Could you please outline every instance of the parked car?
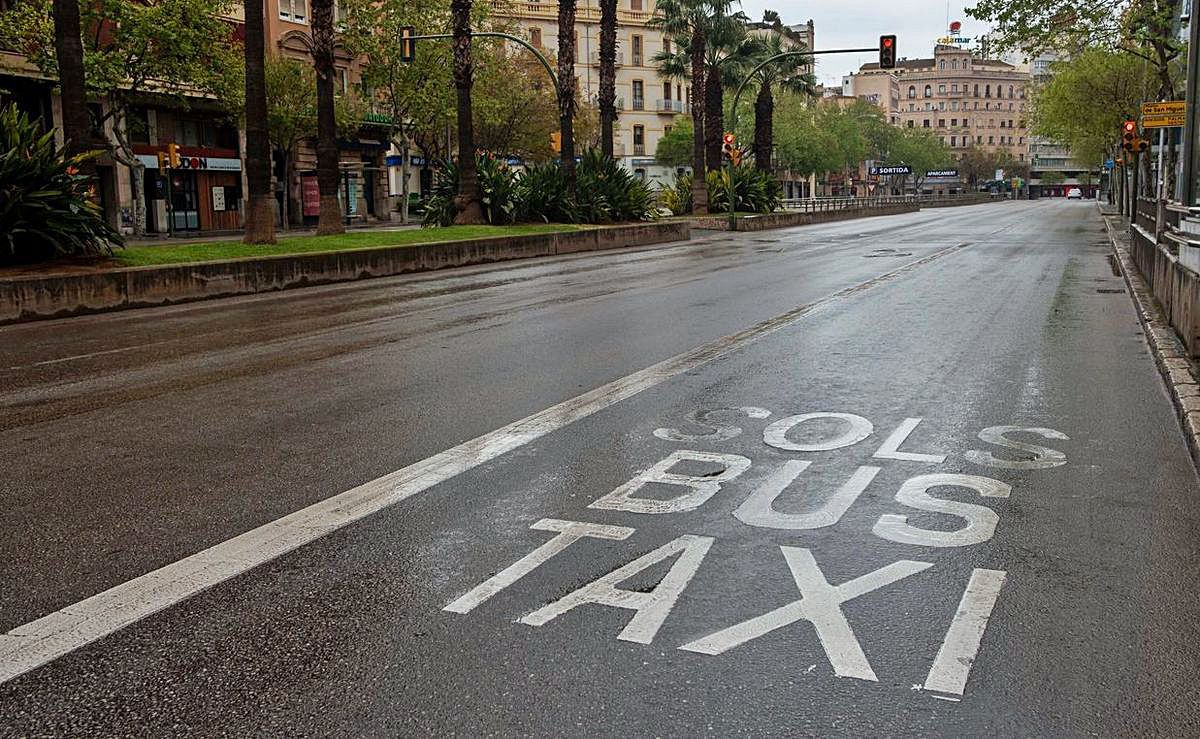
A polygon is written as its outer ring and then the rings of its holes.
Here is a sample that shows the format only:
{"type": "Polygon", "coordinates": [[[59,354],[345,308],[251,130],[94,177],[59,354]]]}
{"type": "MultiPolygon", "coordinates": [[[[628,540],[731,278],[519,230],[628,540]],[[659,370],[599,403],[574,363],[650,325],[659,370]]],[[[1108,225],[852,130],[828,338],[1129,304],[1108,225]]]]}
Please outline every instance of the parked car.
{"type": "Polygon", "coordinates": [[[1066,197],[1069,199],[1082,199],[1082,193],[1081,189],[1077,187],[1073,187],[1068,190],[1066,197]]]}

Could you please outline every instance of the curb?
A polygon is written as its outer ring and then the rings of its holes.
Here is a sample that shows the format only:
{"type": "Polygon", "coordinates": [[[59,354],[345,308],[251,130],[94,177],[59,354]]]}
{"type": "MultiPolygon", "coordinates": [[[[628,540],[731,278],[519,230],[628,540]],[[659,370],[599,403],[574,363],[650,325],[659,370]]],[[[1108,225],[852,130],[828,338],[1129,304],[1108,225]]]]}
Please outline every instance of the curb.
{"type": "Polygon", "coordinates": [[[1168,389],[1194,464],[1200,470],[1200,386],[1197,367],[1188,356],[1182,344],[1166,320],[1152,292],[1145,282],[1125,247],[1118,240],[1108,216],[1101,215],[1114,253],[1118,261],[1146,339],[1160,374],[1168,389]]]}
{"type": "Polygon", "coordinates": [[[519,236],[497,236],[457,241],[298,254],[265,255],[220,261],[106,269],[92,272],[0,278],[0,325],[236,296],[513,260],[690,241],[690,224],[683,222],[633,224],[519,236]]]}

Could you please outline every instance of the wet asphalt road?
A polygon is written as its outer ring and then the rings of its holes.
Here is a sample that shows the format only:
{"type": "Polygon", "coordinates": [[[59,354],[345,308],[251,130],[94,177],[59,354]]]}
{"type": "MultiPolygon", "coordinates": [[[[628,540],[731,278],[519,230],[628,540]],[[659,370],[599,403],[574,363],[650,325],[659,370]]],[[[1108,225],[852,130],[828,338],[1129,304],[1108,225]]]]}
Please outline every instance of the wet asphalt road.
{"type": "Polygon", "coordinates": [[[504,453],[450,452],[447,472],[419,492],[233,577],[0,685],[0,735],[130,734],[881,735],[1194,736],[1200,734],[1200,485],[1092,204],[1048,201],[984,205],[746,235],[713,234],[694,244],[484,267],[215,302],[0,328],[0,635],[0,653],[23,625],[268,523],[555,406],[570,407],[504,453]],[[676,453],[666,484],[624,485],[676,453]],[[553,552],[543,545],[565,542],[546,518],[588,533],[553,552]],[[573,400],[611,382],[629,397],[573,400]],[[691,360],[648,375],[639,371],[682,353],[691,360]],[[536,551],[544,556],[516,579],[510,566],[536,551]],[[575,605],[572,594],[597,581],[590,602],[575,605]],[[474,589],[501,572],[489,598],[474,589]]]}

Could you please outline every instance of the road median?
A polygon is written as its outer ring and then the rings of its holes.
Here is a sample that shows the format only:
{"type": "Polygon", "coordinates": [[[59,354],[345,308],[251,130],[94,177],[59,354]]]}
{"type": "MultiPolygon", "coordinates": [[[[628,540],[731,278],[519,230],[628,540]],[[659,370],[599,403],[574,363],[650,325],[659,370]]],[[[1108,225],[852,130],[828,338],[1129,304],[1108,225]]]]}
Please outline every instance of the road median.
{"type": "Polygon", "coordinates": [[[657,222],[517,235],[294,254],[280,254],[211,261],[0,277],[0,324],[4,324],[134,308],[165,305],[363,279],[528,258],[640,246],[690,239],[689,222],[657,222]]]}

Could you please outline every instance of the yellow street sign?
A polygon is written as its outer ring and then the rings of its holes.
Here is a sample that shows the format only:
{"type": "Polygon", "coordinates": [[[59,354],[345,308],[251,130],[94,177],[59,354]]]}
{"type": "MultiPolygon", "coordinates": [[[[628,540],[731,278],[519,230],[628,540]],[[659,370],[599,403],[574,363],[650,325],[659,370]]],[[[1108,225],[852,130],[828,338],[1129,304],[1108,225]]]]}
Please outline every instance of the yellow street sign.
{"type": "Polygon", "coordinates": [[[1142,103],[1142,128],[1181,127],[1185,125],[1185,101],[1168,101],[1160,102],[1142,103]]]}

